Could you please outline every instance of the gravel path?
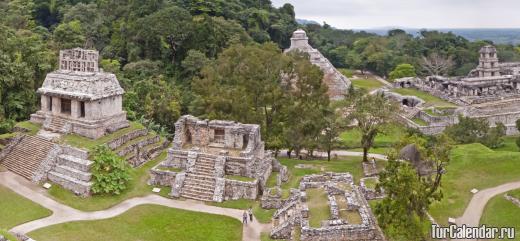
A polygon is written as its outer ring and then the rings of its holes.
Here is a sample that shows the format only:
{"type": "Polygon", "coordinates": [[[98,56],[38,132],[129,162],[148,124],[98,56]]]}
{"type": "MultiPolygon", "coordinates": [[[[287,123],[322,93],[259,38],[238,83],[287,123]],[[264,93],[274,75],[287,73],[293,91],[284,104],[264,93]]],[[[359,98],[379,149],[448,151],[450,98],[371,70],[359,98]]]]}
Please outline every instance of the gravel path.
{"type": "Polygon", "coordinates": [[[500,194],[516,189],[520,189],[520,181],[503,184],[492,188],[481,190],[473,196],[463,215],[455,220],[458,226],[465,224],[466,226],[475,227],[479,226],[481,217],[485,207],[489,200],[494,197],[500,194]]]}
{"type": "MultiPolygon", "coordinates": [[[[107,210],[91,212],[83,212],[57,202],[50,198],[44,189],[10,172],[0,172],[0,184],[52,211],[52,215],[45,218],[32,221],[15,227],[9,231],[25,234],[38,229],[52,225],[74,221],[91,220],[95,220],[111,218],[119,215],[138,205],[151,204],[186,210],[222,215],[234,218],[241,221],[243,211],[235,209],[224,208],[206,205],[202,202],[194,201],[190,200],[184,201],[173,200],[156,195],[150,195],[143,197],[129,199],[107,210]]],[[[255,220],[251,223],[244,225],[243,232],[243,241],[256,241],[260,240],[260,232],[269,232],[271,225],[267,224],[261,224],[255,220]]]]}

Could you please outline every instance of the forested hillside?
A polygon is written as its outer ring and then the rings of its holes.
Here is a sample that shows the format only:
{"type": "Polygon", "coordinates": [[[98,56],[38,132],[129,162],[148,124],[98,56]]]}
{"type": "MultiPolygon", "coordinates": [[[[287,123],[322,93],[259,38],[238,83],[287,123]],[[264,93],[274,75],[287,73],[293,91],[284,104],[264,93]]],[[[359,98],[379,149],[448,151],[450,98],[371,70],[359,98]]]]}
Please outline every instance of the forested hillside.
{"type": "MultiPolygon", "coordinates": [[[[35,90],[40,87],[47,73],[56,69],[58,50],[75,47],[94,48],[100,51],[102,58],[101,67],[106,71],[115,73],[125,90],[124,107],[130,119],[147,118],[172,131],[174,122],[180,115],[189,113],[210,118],[223,118],[263,125],[263,134],[267,135],[269,146],[282,147],[291,141],[296,149],[305,145],[307,137],[316,139],[325,124],[316,122],[323,117],[323,113],[330,113],[328,100],[323,97],[324,87],[318,83],[322,76],[300,56],[284,56],[281,50],[289,46],[292,32],[298,28],[293,7],[289,3],[277,9],[267,0],[25,0],[2,0],[0,6],[0,133],[6,132],[14,122],[28,119],[30,114],[37,110],[39,100],[35,90]],[[289,92],[279,72],[272,71],[281,71],[302,77],[300,93],[289,92]],[[303,113],[306,119],[295,118],[303,113]]],[[[449,63],[443,74],[464,75],[477,64],[478,50],[486,42],[470,42],[463,38],[452,34],[424,31],[416,38],[400,30],[393,30],[386,36],[335,29],[328,25],[310,24],[302,27],[307,31],[312,45],[324,53],[336,67],[369,70],[386,77],[398,64],[412,64],[419,75],[430,74],[423,62],[434,59],[449,63]]],[[[509,45],[498,45],[499,57],[504,61],[520,60],[519,49],[509,45]]]]}

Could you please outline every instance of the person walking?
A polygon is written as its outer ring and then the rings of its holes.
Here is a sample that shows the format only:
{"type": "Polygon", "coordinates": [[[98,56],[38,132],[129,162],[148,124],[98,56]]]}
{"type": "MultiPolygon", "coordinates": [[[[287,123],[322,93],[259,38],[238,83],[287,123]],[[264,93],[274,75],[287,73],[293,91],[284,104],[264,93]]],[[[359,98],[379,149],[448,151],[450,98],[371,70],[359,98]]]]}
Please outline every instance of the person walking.
{"type": "Polygon", "coordinates": [[[253,215],[252,208],[251,206],[248,210],[249,218],[250,218],[250,222],[253,222],[253,215]]]}
{"type": "Polygon", "coordinates": [[[248,215],[246,211],[244,209],[243,216],[243,224],[247,224],[248,220],[248,215]]]}

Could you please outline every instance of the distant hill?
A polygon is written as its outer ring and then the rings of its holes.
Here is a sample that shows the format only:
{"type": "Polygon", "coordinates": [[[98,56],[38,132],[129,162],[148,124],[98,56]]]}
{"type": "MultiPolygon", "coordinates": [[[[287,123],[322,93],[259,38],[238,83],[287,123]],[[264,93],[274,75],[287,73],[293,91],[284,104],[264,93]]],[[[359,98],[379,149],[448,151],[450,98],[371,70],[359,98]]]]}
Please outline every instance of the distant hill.
{"type": "MultiPolygon", "coordinates": [[[[515,45],[520,44],[520,28],[508,29],[467,29],[447,28],[445,29],[427,29],[430,30],[437,30],[443,32],[452,32],[457,35],[459,35],[471,41],[484,40],[489,40],[495,43],[500,44],[513,44],[515,45]]],[[[374,33],[380,35],[386,35],[388,31],[396,28],[388,27],[389,28],[369,29],[359,29],[367,32],[374,33]]],[[[421,31],[421,29],[405,28],[399,28],[406,31],[406,32],[415,36],[421,31]]]]}
{"type": "Polygon", "coordinates": [[[297,23],[303,25],[314,24],[319,24],[317,25],[321,24],[316,21],[312,20],[300,19],[296,19],[297,23]]]}

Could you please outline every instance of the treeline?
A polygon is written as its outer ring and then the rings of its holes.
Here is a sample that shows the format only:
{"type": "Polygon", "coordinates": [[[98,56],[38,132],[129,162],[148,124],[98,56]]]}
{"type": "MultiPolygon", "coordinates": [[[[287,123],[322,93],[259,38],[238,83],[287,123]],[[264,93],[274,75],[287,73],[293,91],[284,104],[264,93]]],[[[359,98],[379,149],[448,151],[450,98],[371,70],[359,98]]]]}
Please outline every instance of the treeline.
{"type": "MultiPolygon", "coordinates": [[[[464,76],[477,66],[479,56],[478,51],[482,46],[493,43],[489,41],[481,41],[471,42],[460,36],[450,33],[423,30],[415,37],[400,29],[390,30],[386,36],[382,36],[364,32],[356,32],[349,30],[341,30],[335,29],[328,25],[309,24],[305,26],[312,45],[317,48],[337,67],[355,69],[368,70],[383,76],[388,76],[393,69],[400,64],[410,64],[414,66],[418,76],[436,74],[464,76]]],[[[520,46],[516,46],[504,44],[497,44],[498,56],[501,62],[520,61],[520,46]]]]}
{"type": "Polygon", "coordinates": [[[217,0],[211,1],[193,0],[11,0],[0,2],[0,119],[3,125],[8,126],[14,122],[27,119],[31,113],[37,110],[38,100],[35,90],[41,86],[46,74],[56,68],[58,51],[62,49],[80,47],[98,49],[102,57],[101,67],[107,71],[116,73],[126,92],[124,106],[132,119],[145,117],[171,129],[178,116],[187,112],[193,97],[191,90],[191,81],[199,72],[201,68],[216,58],[219,53],[233,44],[249,45],[255,43],[274,42],[280,48],[287,48],[291,34],[297,27],[292,6],[287,4],[280,8],[274,8],[268,0],[217,0]]]}

